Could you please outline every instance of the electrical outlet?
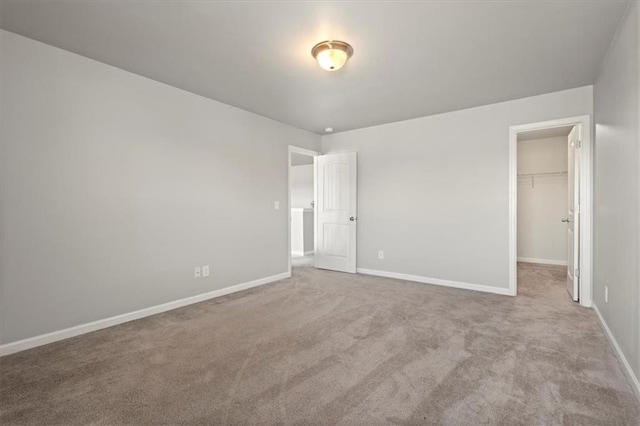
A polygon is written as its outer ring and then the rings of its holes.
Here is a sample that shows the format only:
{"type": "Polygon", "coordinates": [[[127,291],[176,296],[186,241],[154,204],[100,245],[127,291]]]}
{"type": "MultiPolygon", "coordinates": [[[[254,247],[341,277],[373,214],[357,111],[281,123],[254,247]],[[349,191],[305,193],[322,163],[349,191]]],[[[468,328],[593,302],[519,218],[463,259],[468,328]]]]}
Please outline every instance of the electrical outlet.
{"type": "Polygon", "coordinates": [[[279,201],[275,201],[274,204],[274,208],[275,210],[279,210],[280,209],[280,205],[279,201]]]}
{"type": "Polygon", "coordinates": [[[210,270],[209,265],[204,265],[206,266],[202,266],[202,276],[204,277],[208,277],[210,274],[210,270]]]}
{"type": "Polygon", "coordinates": [[[383,250],[379,250],[378,253],[378,259],[384,259],[384,254],[383,250]]]}
{"type": "Polygon", "coordinates": [[[199,267],[195,267],[194,272],[194,278],[198,278],[201,277],[201,267],[197,266],[199,267]]]}
{"type": "Polygon", "coordinates": [[[605,286],[605,303],[608,303],[608,286],[605,286]]]}

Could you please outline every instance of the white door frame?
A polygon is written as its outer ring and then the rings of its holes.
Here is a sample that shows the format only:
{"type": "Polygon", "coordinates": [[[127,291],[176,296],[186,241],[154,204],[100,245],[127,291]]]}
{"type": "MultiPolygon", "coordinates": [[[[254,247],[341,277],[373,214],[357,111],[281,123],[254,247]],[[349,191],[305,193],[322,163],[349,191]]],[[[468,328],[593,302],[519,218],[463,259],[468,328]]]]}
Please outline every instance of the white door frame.
{"type": "MultiPolygon", "coordinates": [[[[303,155],[315,157],[320,155],[322,153],[290,145],[288,147],[288,165],[287,169],[288,173],[288,186],[287,209],[287,216],[288,220],[287,225],[287,253],[288,273],[290,277],[292,270],[291,263],[291,223],[292,219],[291,212],[291,197],[292,177],[291,168],[292,154],[295,153],[303,155]]],[[[314,201],[316,197],[315,194],[315,182],[314,185],[314,201]]],[[[315,165],[314,167],[314,183],[315,181],[315,165]]],[[[314,227],[314,242],[315,240],[315,225],[314,227]]]]}
{"type": "Polygon", "coordinates": [[[592,238],[593,174],[593,146],[591,120],[589,115],[513,126],[509,127],[509,291],[512,296],[517,295],[517,136],[520,132],[575,125],[581,126],[581,158],[580,162],[581,176],[579,188],[580,200],[580,242],[579,246],[580,254],[579,268],[580,272],[580,305],[587,307],[592,307],[592,266],[593,242],[592,238]]]}

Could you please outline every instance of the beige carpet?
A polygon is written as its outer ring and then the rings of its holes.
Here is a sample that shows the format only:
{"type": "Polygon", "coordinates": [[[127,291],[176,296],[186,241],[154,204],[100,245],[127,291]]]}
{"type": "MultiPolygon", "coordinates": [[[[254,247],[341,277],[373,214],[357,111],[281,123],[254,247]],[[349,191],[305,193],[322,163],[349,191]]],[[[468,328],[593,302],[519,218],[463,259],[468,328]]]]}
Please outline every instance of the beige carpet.
{"type": "Polygon", "coordinates": [[[291,261],[292,268],[293,267],[302,267],[313,266],[314,264],[314,256],[312,253],[311,255],[303,256],[292,256],[291,261]]]}
{"type": "Polygon", "coordinates": [[[566,293],[562,268],[521,265],[519,272],[520,296],[514,298],[387,279],[300,268],[287,280],[2,358],[0,362],[0,424],[304,424],[508,424],[639,424],[640,409],[593,311],[570,302],[566,293]]]}

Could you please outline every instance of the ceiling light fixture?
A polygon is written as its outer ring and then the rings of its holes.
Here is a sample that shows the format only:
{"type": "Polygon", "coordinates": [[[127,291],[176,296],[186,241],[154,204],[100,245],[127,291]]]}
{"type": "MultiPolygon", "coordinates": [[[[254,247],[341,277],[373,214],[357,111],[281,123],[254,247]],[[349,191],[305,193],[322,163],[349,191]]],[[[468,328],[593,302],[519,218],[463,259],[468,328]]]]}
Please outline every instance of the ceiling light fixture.
{"type": "Polygon", "coordinates": [[[335,71],[341,68],[353,54],[353,47],[346,42],[334,40],[328,40],[317,44],[312,48],[311,53],[321,67],[328,71],[335,71]]]}
{"type": "Polygon", "coordinates": [[[333,128],[331,127],[327,127],[326,129],[325,127],[325,132],[327,133],[331,133],[333,132],[333,128]]]}

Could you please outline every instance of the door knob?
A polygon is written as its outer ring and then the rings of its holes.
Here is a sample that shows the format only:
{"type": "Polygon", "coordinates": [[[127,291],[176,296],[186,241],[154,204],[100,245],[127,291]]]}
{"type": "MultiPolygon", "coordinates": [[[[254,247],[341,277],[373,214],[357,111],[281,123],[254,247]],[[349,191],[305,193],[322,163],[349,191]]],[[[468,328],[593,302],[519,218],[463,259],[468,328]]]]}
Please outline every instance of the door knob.
{"type": "Polygon", "coordinates": [[[565,223],[569,223],[571,222],[569,218],[563,218],[562,217],[561,222],[565,223]]]}
{"type": "Polygon", "coordinates": [[[352,216],[348,219],[351,221],[355,221],[355,217],[352,216]]]}

